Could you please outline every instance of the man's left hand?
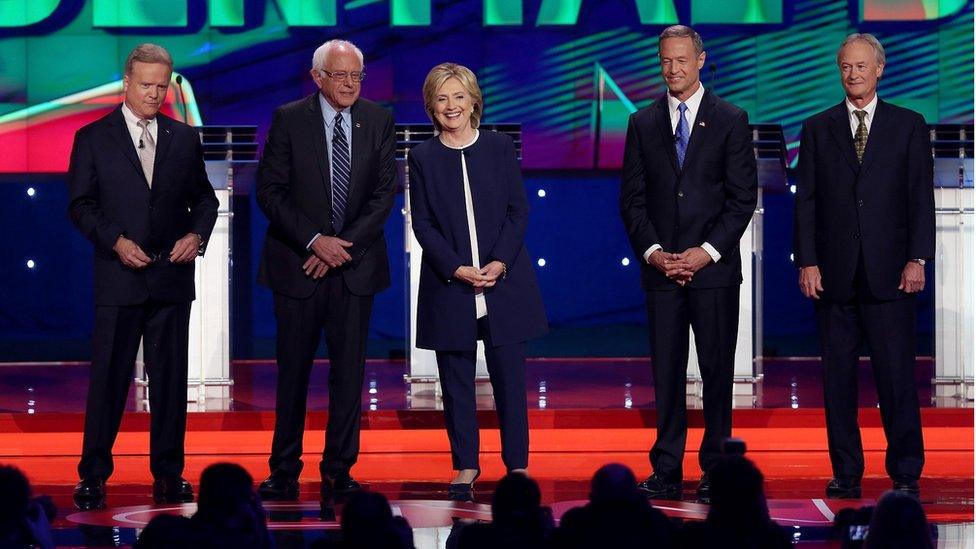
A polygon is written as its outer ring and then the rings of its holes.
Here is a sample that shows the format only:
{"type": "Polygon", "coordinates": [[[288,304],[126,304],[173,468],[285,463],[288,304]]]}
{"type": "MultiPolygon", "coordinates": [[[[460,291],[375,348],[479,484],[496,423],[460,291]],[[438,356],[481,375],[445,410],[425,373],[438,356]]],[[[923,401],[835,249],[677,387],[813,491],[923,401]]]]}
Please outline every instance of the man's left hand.
{"type": "Polygon", "coordinates": [[[175,264],[188,263],[193,261],[197,256],[202,243],[199,238],[195,233],[189,233],[176,242],[169,256],[170,261],[175,264]]]}
{"type": "Polygon", "coordinates": [[[686,267],[684,271],[678,275],[678,278],[688,281],[701,269],[712,262],[711,256],[701,247],[694,247],[686,249],[683,253],[678,254],[677,259],[685,263],[686,267]]]}
{"type": "Polygon", "coordinates": [[[923,290],[925,285],[925,271],[923,266],[911,261],[906,263],[901,276],[900,284],[898,289],[906,293],[917,293],[923,290]]]}
{"type": "Polygon", "coordinates": [[[491,262],[478,271],[479,273],[490,278],[492,280],[485,284],[485,287],[491,287],[495,285],[499,278],[503,276],[506,267],[504,263],[496,260],[491,262]]]}

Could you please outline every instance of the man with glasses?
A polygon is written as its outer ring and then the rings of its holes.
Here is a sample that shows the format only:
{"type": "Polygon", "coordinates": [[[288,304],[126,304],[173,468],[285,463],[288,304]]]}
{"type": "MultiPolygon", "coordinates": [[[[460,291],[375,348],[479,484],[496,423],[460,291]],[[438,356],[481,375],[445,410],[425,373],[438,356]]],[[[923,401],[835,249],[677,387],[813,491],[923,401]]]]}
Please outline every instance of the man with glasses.
{"type": "Polygon", "coordinates": [[[365,75],[362,52],[350,42],[332,39],[316,49],[310,73],[320,92],[278,108],[274,115],[257,174],[257,202],[270,221],[257,280],[273,290],[278,330],[276,355],[278,368],[275,430],[269,462],[271,473],[258,489],[265,500],[297,500],[309,377],[323,328],[329,352],[329,409],[325,448],[320,465],[324,501],[360,488],[349,472],[358,457],[362,390],[369,319],[374,295],[391,284],[383,226],[393,205],[395,189],[394,132],[392,112],[359,96],[365,75]]]}

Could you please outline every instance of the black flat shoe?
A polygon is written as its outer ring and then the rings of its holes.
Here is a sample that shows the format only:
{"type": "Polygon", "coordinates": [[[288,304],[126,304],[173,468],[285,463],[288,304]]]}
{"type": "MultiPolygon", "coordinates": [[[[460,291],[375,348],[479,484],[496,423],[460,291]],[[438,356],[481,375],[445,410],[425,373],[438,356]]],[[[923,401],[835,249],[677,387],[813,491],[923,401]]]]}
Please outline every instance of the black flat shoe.
{"type": "Polygon", "coordinates": [[[73,492],[73,500],[76,507],[80,510],[88,510],[105,508],[105,480],[97,477],[90,477],[82,479],[76,485],[73,492]]]}
{"type": "Polygon", "coordinates": [[[361,484],[354,480],[348,472],[323,477],[320,489],[320,498],[324,501],[329,501],[340,500],[361,489],[361,484]]]}
{"type": "Polygon", "coordinates": [[[157,478],[153,484],[153,499],[155,503],[186,503],[194,501],[193,489],[189,482],[180,476],[175,477],[167,477],[157,478]]]}
{"type": "Polygon", "coordinates": [[[710,479],[707,473],[703,473],[696,490],[696,495],[699,503],[710,504],[710,492],[711,484],[710,479]]]}
{"type": "Polygon", "coordinates": [[[911,495],[918,498],[920,494],[919,483],[915,480],[895,480],[893,483],[893,490],[911,495]]]}
{"type": "Polygon", "coordinates": [[[261,483],[258,489],[259,494],[264,501],[293,501],[298,500],[300,488],[298,479],[285,474],[273,473],[261,483]]]}
{"type": "Polygon", "coordinates": [[[470,502],[474,501],[473,490],[474,483],[480,476],[481,472],[480,468],[469,483],[448,483],[448,499],[452,501],[465,501],[470,502]]]}
{"type": "Polygon", "coordinates": [[[844,480],[836,478],[832,478],[826,487],[825,492],[828,499],[857,499],[861,497],[861,486],[860,481],[848,480],[844,480]]]}
{"type": "Polygon", "coordinates": [[[658,473],[654,473],[642,482],[638,484],[637,488],[649,499],[681,500],[681,483],[670,481],[658,473]]]}

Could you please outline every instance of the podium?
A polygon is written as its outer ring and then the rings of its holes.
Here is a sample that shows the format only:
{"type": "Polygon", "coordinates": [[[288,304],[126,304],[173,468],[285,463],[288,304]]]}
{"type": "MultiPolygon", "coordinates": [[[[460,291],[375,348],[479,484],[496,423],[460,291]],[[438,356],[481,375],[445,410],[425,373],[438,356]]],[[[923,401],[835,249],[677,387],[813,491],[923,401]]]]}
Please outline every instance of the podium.
{"type": "MultiPolygon", "coordinates": [[[[206,126],[198,128],[203,146],[207,175],[219,202],[218,217],[203,256],[196,259],[195,272],[196,300],[192,303],[189,325],[188,375],[187,399],[190,411],[229,410],[233,381],[230,370],[230,323],[231,299],[233,194],[246,194],[253,188],[257,165],[256,126],[206,126]]],[[[137,408],[148,409],[148,384],[141,346],[135,364],[136,396],[137,408]]]]}
{"type": "MultiPolygon", "coordinates": [[[[782,126],[771,124],[758,124],[751,126],[759,182],[757,206],[752,219],[740,240],[740,248],[743,281],[740,287],[738,328],[733,375],[733,407],[753,407],[761,396],[760,385],[762,378],[762,309],[763,223],[763,189],[771,189],[782,191],[788,187],[786,171],[786,147],[782,126]]],[[[700,404],[703,388],[693,331],[690,329],[689,352],[686,392],[696,407],[700,404]]]]}
{"type": "MultiPolygon", "coordinates": [[[[409,382],[421,383],[432,383],[438,381],[438,373],[434,351],[417,348],[416,343],[417,298],[419,286],[422,250],[413,233],[410,209],[410,175],[407,161],[412,148],[436,135],[432,124],[396,124],[395,129],[397,144],[396,156],[398,169],[398,178],[405,193],[404,216],[405,231],[404,240],[408,276],[406,301],[409,305],[407,324],[408,339],[410,344],[408,359],[410,371],[406,378],[409,382]]],[[[480,129],[507,134],[514,139],[517,157],[521,160],[521,124],[481,124],[480,129]]],[[[488,374],[484,354],[483,342],[478,341],[476,379],[487,380],[488,374]]]]}
{"type": "Polygon", "coordinates": [[[974,320],[976,313],[976,216],[974,212],[976,201],[973,178],[974,159],[973,152],[973,124],[945,124],[930,126],[930,136],[934,158],[936,223],[935,294],[936,307],[935,328],[935,368],[932,397],[936,406],[965,406],[973,397],[976,327],[974,320]]]}

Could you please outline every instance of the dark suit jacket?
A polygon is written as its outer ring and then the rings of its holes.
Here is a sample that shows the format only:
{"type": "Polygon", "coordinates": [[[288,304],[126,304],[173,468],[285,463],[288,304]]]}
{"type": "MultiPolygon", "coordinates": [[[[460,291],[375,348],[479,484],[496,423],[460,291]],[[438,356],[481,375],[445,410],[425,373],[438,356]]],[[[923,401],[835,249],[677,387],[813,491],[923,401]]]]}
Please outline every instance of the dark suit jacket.
{"type": "Polygon", "coordinates": [[[695,120],[689,122],[693,126],[683,168],[679,169],[666,95],[653,104],[632,114],[629,121],[623,164],[620,203],[621,214],[633,249],[641,263],[642,284],[645,290],[678,288],[676,284],[644,261],[643,255],[653,244],[660,244],[667,252],[680,252],[708,241],[721,255],[721,260],[700,270],[687,287],[694,288],[714,288],[738,285],[742,281],[739,241],[753,215],[757,202],[757,171],[747,113],[706,90],[695,120]]]}
{"type": "Polygon", "coordinates": [[[194,263],[175,265],[163,259],[136,271],[123,265],[112,249],[121,234],[134,241],[149,255],[168,254],[177,240],[189,233],[200,234],[206,244],[217,218],[218,201],[207,177],[198,131],[159,113],[153,185],[149,188],[122,113],[121,105],[109,114],[82,128],[76,133],[68,172],[69,200],[68,212],[73,225],[95,245],[94,264],[95,303],[99,305],[133,305],[152,299],[169,302],[190,301],[194,299],[194,263]]]}
{"type": "MultiPolygon", "coordinates": [[[[474,288],[452,277],[459,266],[473,264],[465,205],[460,151],[446,147],[435,137],[413,148],[409,157],[411,218],[414,232],[423,249],[418,305],[417,347],[439,350],[471,350],[475,348],[477,332],[474,288]]],[[[491,337],[495,346],[525,341],[546,333],[548,327],[532,261],[523,243],[528,217],[528,205],[513,141],[506,135],[482,130],[476,143],[466,150],[465,157],[476,220],[479,254],[483,266],[496,259],[507,265],[507,276],[485,291],[491,337]]]]}
{"type": "Polygon", "coordinates": [[[351,176],[343,229],[338,236],[332,226],[330,166],[324,122],[317,92],[308,97],[282,106],[275,111],[257,174],[257,202],[270,221],[259,268],[258,282],[274,291],[298,299],[309,297],[321,281],[307,277],[301,267],[310,254],[306,247],[316,233],[339,237],[355,244],[347,250],[353,260],[338,269],[349,291],[356,295],[374,295],[390,285],[389,266],[383,228],[394,201],[395,185],[395,139],[392,113],[377,104],[360,97],[352,107],[351,176]]]}
{"type": "Polygon", "coordinates": [[[935,253],[933,163],[927,126],[921,114],[879,100],[871,127],[863,161],[858,163],[845,102],[807,119],[803,126],[796,185],[794,239],[794,262],[799,267],[817,265],[821,271],[824,299],[844,301],[852,297],[859,254],[863,252],[864,270],[872,295],[881,300],[897,299],[906,295],[898,289],[902,272],[908,260],[933,258],[935,253]]]}

